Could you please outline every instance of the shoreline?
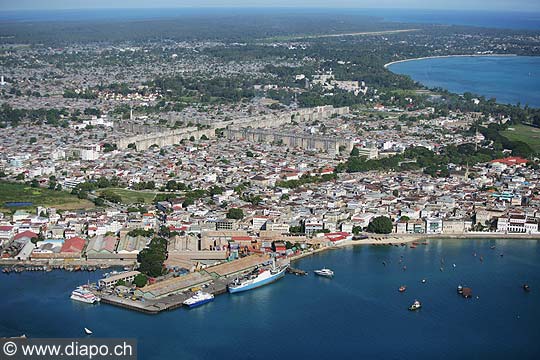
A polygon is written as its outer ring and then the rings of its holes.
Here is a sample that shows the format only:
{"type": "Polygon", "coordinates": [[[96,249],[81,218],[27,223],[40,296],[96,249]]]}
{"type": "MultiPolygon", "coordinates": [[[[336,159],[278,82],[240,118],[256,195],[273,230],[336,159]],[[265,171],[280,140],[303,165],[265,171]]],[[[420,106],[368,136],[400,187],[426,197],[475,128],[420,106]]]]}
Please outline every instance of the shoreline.
{"type": "Polygon", "coordinates": [[[334,245],[321,248],[293,256],[289,258],[290,262],[309,256],[326,251],[361,245],[382,245],[380,246],[406,244],[417,241],[440,240],[454,240],[458,239],[463,240],[531,240],[540,241],[540,234],[515,234],[493,233],[461,233],[459,234],[392,234],[371,236],[363,240],[347,240],[339,244],[334,245]]]}
{"type": "Polygon", "coordinates": [[[514,54],[458,54],[456,55],[441,55],[421,57],[393,61],[385,64],[383,66],[386,70],[390,66],[399,63],[422,60],[433,59],[443,58],[462,57],[516,57],[520,55],[514,54]]]}

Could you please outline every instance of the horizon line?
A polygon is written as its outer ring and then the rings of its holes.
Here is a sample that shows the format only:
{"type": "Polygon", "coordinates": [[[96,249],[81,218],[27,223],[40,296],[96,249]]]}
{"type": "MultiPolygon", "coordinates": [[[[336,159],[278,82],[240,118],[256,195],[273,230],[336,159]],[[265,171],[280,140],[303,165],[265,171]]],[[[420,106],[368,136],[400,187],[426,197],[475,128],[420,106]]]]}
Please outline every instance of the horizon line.
{"type": "Polygon", "coordinates": [[[540,13],[540,8],[531,10],[502,8],[496,9],[475,8],[463,9],[442,7],[438,8],[410,7],[368,7],[370,6],[357,7],[343,6],[345,7],[323,6],[258,6],[245,5],[241,6],[227,5],[222,6],[218,5],[180,5],[169,7],[89,7],[67,8],[24,8],[0,9],[0,13],[5,12],[45,11],[49,12],[60,11],[77,11],[100,10],[160,10],[183,9],[258,9],[290,10],[292,9],[305,10],[399,10],[422,11],[450,11],[473,12],[496,13],[502,12],[523,13],[540,13]]]}

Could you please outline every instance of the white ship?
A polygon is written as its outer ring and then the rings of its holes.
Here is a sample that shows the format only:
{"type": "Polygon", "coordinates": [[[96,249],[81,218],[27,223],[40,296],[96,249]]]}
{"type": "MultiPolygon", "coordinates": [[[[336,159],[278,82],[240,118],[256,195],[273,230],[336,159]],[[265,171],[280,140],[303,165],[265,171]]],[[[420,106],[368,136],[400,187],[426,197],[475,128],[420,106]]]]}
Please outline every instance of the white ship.
{"type": "Polygon", "coordinates": [[[288,264],[280,267],[276,267],[274,262],[272,268],[264,268],[258,269],[252,272],[242,279],[237,279],[232,283],[228,287],[228,291],[231,293],[241,292],[257,288],[271,283],[283,277],[289,265],[288,264]]]}
{"type": "Polygon", "coordinates": [[[100,301],[100,298],[94,295],[93,293],[86,289],[82,287],[77,287],[72,293],[70,299],[86,303],[93,304],[100,301]]]}
{"type": "Polygon", "coordinates": [[[198,291],[197,293],[183,302],[183,304],[191,308],[199,306],[205,304],[214,300],[214,295],[206,292],[198,291]]]}
{"type": "Polygon", "coordinates": [[[330,277],[334,276],[334,272],[331,270],[326,268],[322,268],[324,269],[316,270],[314,272],[315,274],[321,276],[326,277],[330,277]]]}

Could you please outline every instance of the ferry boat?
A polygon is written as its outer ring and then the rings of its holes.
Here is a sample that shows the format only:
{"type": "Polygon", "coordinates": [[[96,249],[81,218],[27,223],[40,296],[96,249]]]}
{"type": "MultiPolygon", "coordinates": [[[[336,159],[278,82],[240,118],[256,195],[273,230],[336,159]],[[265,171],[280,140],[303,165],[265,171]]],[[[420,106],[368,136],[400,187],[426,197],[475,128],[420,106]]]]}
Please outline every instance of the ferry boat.
{"type": "Polygon", "coordinates": [[[77,287],[72,293],[70,299],[86,303],[93,304],[100,301],[100,298],[94,295],[93,293],[86,289],[82,287],[77,287]]]}
{"type": "Polygon", "coordinates": [[[191,308],[199,306],[205,304],[214,300],[214,295],[206,292],[198,291],[196,294],[184,301],[183,304],[191,308]]]}
{"type": "Polygon", "coordinates": [[[280,267],[276,267],[274,262],[272,268],[264,268],[256,270],[248,275],[242,279],[236,279],[233,283],[229,284],[228,289],[229,293],[234,293],[241,292],[254,289],[271,283],[283,277],[289,265],[288,264],[280,267]]]}
{"type": "Polygon", "coordinates": [[[314,273],[319,276],[327,277],[331,277],[334,276],[334,272],[331,270],[327,268],[322,268],[324,269],[316,270],[315,269],[314,273]]]}
{"type": "Polygon", "coordinates": [[[414,311],[420,309],[421,307],[421,303],[417,300],[414,301],[414,302],[409,308],[410,311],[414,311]]]}

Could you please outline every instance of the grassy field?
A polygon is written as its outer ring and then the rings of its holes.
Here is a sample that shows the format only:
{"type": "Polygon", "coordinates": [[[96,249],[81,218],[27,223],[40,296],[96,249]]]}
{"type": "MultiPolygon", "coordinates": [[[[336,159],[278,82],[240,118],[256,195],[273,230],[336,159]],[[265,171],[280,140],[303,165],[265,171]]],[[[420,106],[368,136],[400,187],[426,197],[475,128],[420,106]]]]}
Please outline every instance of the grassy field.
{"type": "Polygon", "coordinates": [[[506,130],[502,132],[502,135],[513,141],[522,141],[526,143],[536,152],[540,152],[540,129],[534,127],[518,124],[520,125],[512,125],[506,130]]]}
{"type": "Polygon", "coordinates": [[[113,192],[118,195],[122,198],[122,203],[127,204],[140,203],[142,199],[144,203],[149,204],[153,203],[154,197],[155,199],[156,194],[155,192],[147,191],[141,191],[131,190],[119,188],[108,188],[104,189],[97,190],[99,191],[108,190],[113,192]]]}
{"type": "Polygon", "coordinates": [[[38,206],[44,206],[53,207],[60,210],[68,210],[92,208],[94,205],[91,201],[79,199],[67,192],[61,191],[57,191],[41,188],[33,188],[25,184],[0,182],[0,211],[5,212],[10,212],[19,209],[29,210],[34,209],[38,206]],[[6,207],[5,202],[31,202],[32,206],[22,207],[6,207]]]}

